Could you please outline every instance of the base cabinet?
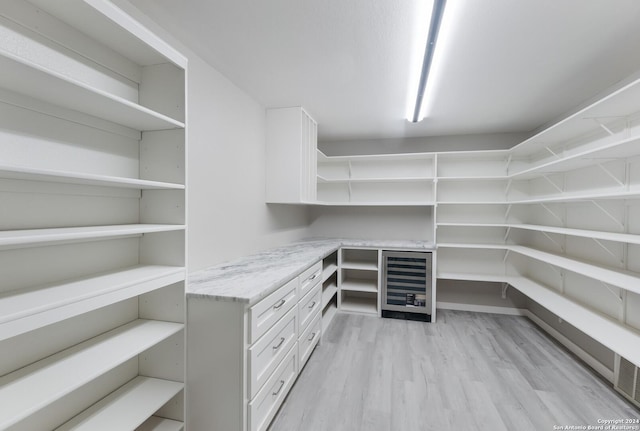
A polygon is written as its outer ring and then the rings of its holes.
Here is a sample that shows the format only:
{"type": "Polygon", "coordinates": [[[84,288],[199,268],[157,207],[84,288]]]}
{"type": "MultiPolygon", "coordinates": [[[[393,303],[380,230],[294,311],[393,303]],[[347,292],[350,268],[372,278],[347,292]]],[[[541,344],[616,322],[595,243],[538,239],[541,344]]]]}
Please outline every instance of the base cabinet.
{"type": "Polygon", "coordinates": [[[190,422],[190,430],[263,431],[267,429],[302,368],[321,338],[322,282],[322,262],[318,262],[254,305],[228,300],[188,295],[187,300],[188,318],[187,345],[187,416],[190,422]]]}

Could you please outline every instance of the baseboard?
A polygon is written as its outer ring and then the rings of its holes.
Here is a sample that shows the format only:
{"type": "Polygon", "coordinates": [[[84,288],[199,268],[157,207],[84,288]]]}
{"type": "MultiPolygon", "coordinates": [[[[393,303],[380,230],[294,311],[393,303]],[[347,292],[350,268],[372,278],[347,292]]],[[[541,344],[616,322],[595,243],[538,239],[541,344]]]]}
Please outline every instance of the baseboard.
{"type": "Polygon", "coordinates": [[[508,315],[525,316],[528,310],[515,308],[473,304],[458,303],[446,302],[436,302],[437,309],[461,311],[467,311],[485,313],[499,314],[508,315]]]}
{"type": "Polygon", "coordinates": [[[551,326],[529,310],[522,310],[524,315],[564,346],[611,383],[613,384],[614,380],[614,371],[609,369],[604,365],[584,350],[551,326]]]}

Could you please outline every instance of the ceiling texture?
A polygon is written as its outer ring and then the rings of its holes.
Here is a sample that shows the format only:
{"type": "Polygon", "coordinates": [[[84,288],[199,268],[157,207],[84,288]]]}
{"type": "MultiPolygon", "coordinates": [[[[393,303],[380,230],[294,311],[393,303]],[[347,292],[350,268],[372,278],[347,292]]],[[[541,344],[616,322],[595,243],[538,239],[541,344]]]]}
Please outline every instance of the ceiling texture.
{"type": "Polygon", "coordinates": [[[319,122],[319,140],[334,141],[494,133],[529,132],[559,117],[640,69],[640,0],[448,0],[447,9],[456,7],[458,12],[452,19],[446,44],[436,47],[438,79],[429,93],[428,116],[421,123],[411,124],[406,119],[413,33],[418,0],[129,0],[153,19],[158,18],[173,35],[265,107],[303,106],[319,122]]]}

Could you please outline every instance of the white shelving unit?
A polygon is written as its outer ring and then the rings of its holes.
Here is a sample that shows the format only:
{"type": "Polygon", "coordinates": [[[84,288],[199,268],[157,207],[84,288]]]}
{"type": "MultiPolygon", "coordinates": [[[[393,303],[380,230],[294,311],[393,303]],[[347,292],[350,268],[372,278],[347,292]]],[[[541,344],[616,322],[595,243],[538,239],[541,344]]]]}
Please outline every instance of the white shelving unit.
{"type": "Polygon", "coordinates": [[[336,251],[323,259],[323,266],[321,282],[322,282],[322,332],[325,333],[334,318],[337,311],[338,297],[338,252],[336,251]]]}
{"type": "Polygon", "coordinates": [[[0,356],[0,429],[113,430],[184,430],[184,301],[186,233],[186,59],[107,0],[14,0],[0,4],[0,198],[4,205],[0,222],[0,265],[3,269],[3,282],[0,291],[0,351],[14,353],[0,356]]]}
{"type": "MultiPolygon", "coordinates": [[[[442,186],[449,181],[462,182],[454,162],[448,171],[444,161],[447,156],[452,161],[466,157],[438,154],[438,175],[447,175],[448,179],[438,178],[437,244],[439,249],[438,279],[447,279],[507,283],[611,350],[636,365],[640,365],[640,322],[634,318],[640,304],[640,226],[636,221],[640,215],[640,171],[638,139],[640,135],[638,96],[640,92],[639,79],[527,140],[510,150],[499,153],[478,152],[477,159],[460,168],[479,176],[501,179],[504,201],[496,198],[498,193],[477,188],[478,193],[466,199],[442,186]],[[473,163],[484,166],[471,168],[473,163]]],[[[612,368],[602,374],[616,383],[617,371],[612,368]]],[[[469,177],[469,185],[484,184],[469,177]]]]}
{"type": "Polygon", "coordinates": [[[338,308],[343,311],[379,315],[379,305],[380,299],[378,294],[379,278],[379,249],[351,248],[342,247],[339,252],[339,272],[338,283],[340,295],[339,294],[338,308]]]}
{"type": "Polygon", "coordinates": [[[328,157],[318,150],[317,156],[318,164],[317,195],[318,205],[381,206],[385,205],[432,206],[435,199],[435,159],[433,155],[415,154],[334,157],[328,157]]]}

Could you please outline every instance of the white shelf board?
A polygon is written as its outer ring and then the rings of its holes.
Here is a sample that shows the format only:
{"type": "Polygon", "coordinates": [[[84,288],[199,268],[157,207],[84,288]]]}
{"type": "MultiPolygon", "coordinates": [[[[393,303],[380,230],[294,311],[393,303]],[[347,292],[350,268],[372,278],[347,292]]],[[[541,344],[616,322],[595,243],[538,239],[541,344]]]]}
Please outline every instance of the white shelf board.
{"type": "Polygon", "coordinates": [[[586,149],[580,150],[579,148],[572,152],[560,155],[557,158],[537,163],[509,174],[509,178],[521,178],[525,179],[538,177],[542,174],[568,171],[591,165],[607,160],[620,159],[637,155],[638,151],[638,142],[640,139],[636,131],[635,135],[622,137],[617,135],[605,137],[585,145],[586,149]]]}
{"type": "Polygon", "coordinates": [[[141,131],[160,130],[180,128],[184,128],[184,123],[171,118],[128,100],[76,80],[55,71],[49,70],[41,66],[7,52],[0,51],[0,70],[4,71],[0,79],[0,86],[36,99],[45,101],[55,105],[70,109],[141,131]]]}
{"type": "Polygon", "coordinates": [[[426,182],[432,182],[436,179],[433,177],[382,177],[360,178],[329,178],[318,176],[319,182],[326,183],[396,183],[403,183],[426,182]]]}
{"type": "Polygon", "coordinates": [[[509,228],[559,234],[619,242],[633,244],[640,244],[640,234],[621,233],[581,229],[569,228],[550,226],[525,224],[503,223],[462,223],[458,222],[454,223],[442,222],[436,224],[441,227],[471,227],[494,228],[509,228]]]}
{"type": "MultiPolygon", "coordinates": [[[[138,376],[66,423],[59,427],[55,431],[98,431],[131,430],[136,429],[147,421],[149,417],[170,400],[184,388],[183,383],[146,377],[138,376]]],[[[173,421],[175,430],[177,425],[183,426],[181,422],[173,421]]],[[[153,421],[160,426],[161,422],[153,421]]],[[[146,429],[160,429],[156,427],[146,429]]]]}
{"type": "Polygon", "coordinates": [[[396,202],[392,201],[374,202],[337,202],[319,201],[314,202],[309,204],[312,204],[322,206],[362,206],[367,207],[374,206],[378,207],[391,206],[401,207],[402,206],[412,207],[414,206],[429,207],[435,205],[435,201],[422,201],[424,202],[417,201],[413,202],[407,201],[400,201],[396,202]]]}
{"type": "Polygon", "coordinates": [[[502,250],[506,250],[511,246],[506,244],[499,244],[477,243],[440,243],[436,245],[439,248],[452,248],[475,249],[481,249],[502,250]]]}
{"type": "Polygon", "coordinates": [[[185,279],[185,267],[147,265],[133,267],[92,276],[33,288],[10,291],[0,295],[0,341],[89,311],[181,281],[185,279]]]}
{"type": "Polygon", "coordinates": [[[153,416],[146,421],[142,425],[135,429],[135,431],[184,431],[184,423],[182,422],[155,416],[153,416]]]}
{"type": "Polygon", "coordinates": [[[185,189],[185,185],[179,184],[137,179],[84,173],[72,171],[64,171],[32,168],[23,166],[8,165],[0,163],[0,178],[49,182],[96,186],[140,189],[176,189],[180,190],[185,189]]]}
{"type": "Polygon", "coordinates": [[[4,429],[20,423],[25,418],[68,394],[180,331],[184,328],[184,324],[147,320],[137,320],[127,324],[27,366],[0,378],[0,429],[4,429]]]}
{"type": "Polygon", "coordinates": [[[331,284],[323,289],[322,296],[322,308],[324,309],[327,305],[337,293],[338,288],[336,283],[331,283],[331,284]]]}
{"type": "Polygon", "coordinates": [[[636,186],[630,188],[624,187],[620,187],[604,189],[597,189],[592,191],[572,193],[572,192],[555,195],[544,196],[514,201],[506,202],[512,204],[525,204],[540,203],[563,202],[579,201],[621,199],[640,198],[640,188],[636,186]]]}
{"type": "Polygon", "coordinates": [[[335,274],[339,266],[335,263],[331,263],[324,268],[323,269],[322,274],[321,281],[324,282],[328,279],[334,274],[335,274]]]}
{"type": "Polygon", "coordinates": [[[493,282],[507,282],[510,278],[509,276],[497,274],[475,273],[467,273],[445,272],[437,272],[437,279],[442,279],[468,281],[493,282]]]}
{"type": "Polygon", "coordinates": [[[483,227],[494,228],[492,227],[501,228],[505,228],[511,226],[507,223],[491,223],[459,222],[437,222],[437,226],[444,227],[483,227]]]}
{"type": "Polygon", "coordinates": [[[633,244],[640,244],[640,235],[634,234],[620,233],[600,231],[582,229],[566,228],[550,226],[523,224],[507,224],[504,226],[513,228],[534,231],[559,234],[582,237],[633,244]]]}
{"type": "Polygon", "coordinates": [[[513,287],[561,318],[604,345],[640,366],[640,333],[612,319],[585,307],[549,288],[524,277],[497,274],[447,273],[439,273],[437,278],[476,281],[499,282],[509,283],[513,287]]]}
{"type": "Polygon", "coordinates": [[[432,152],[418,153],[402,153],[384,154],[362,155],[336,156],[327,156],[319,151],[319,153],[323,155],[318,157],[318,161],[326,163],[337,162],[347,162],[352,161],[356,162],[361,161],[371,161],[375,162],[384,161],[417,160],[433,160],[436,153],[432,152]]]}
{"type": "Polygon", "coordinates": [[[528,247],[517,245],[509,245],[509,250],[520,254],[582,275],[591,278],[640,294],[640,277],[632,272],[598,265],[580,260],[542,251],[528,247]]]}
{"type": "Polygon", "coordinates": [[[512,277],[508,282],[516,289],[600,343],[634,363],[635,365],[640,366],[640,333],[629,328],[612,319],[585,307],[549,288],[523,277],[512,277]]]}
{"type": "Polygon", "coordinates": [[[101,0],[57,0],[53,2],[49,0],[28,0],[35,5],[94,39],[99,41],[110,48],[142,66],[160,64],[170,61],[181,67],[186,67],[187,62],[185,58],[138,23],[112,3],[101,0]]]}
{"type": "Polygon", "coordinates": [[[373,280],[361,279],[347,278],[342,281],[340,287],[341,291],[363,292],[376,293],[377,291],[377,281],[372,279],[373,280]]]}
{"type": "Polygon", "coordinates": [[[494,181],[507,180],[510,178],[506,175],[498,175],[492,176],[486,175],[482,176],[438,176],[437,179],[438,182],[443,181],[441,182],[450,181],[452,182],[457,181],[494,181]]]}
{"type": "Polygon", "coordinates": [[[334,318],[337,312],[337,306],[333,303],[324,309],[322,316],[322,330],[323,334],[325,334],[327,329],[330,325],[334,318]]]}
{"type": "Polygon", "coordinates": [[[558,122],[512,148],[510,153],[518,155],[527,155],[539,149],[583,135],[596,130],[600,127],[593,119],[618,118],[625,118],[638,111],[638,100],[640,100],[640,79],[638,79],[558,122]]]}
{"type": "Polygon", "coordinates": [[[461,201],[437,201],[437,205],[493,205],[508,205],[514,203],[505,200],[503,201],[461,201]]]}
{"type": "Polygon", "coordinates": [[[359,261],[343,260],[341,264],[341,269],[348,269],[368,271],[378,271],[377,262],[359,261]]]}
{"type": "Polygon", "coordinates": [[[184,225],[140,224],[130,224],[128,225],[96,226],[42,229],[16,230],[0,231],[0,249],[47,243],[81,241],[86,240],[110,238],[161,232],[176,231],[185,229],[184,225]]]}
{"type": "Polygon", "coordinates": [[[370,298],[366,298],[349,296],[343,296],[340,309],[342,311],[361,313],[368,314],[373,314],[377,315],[377,306],[375,297],[370,298]]]}

